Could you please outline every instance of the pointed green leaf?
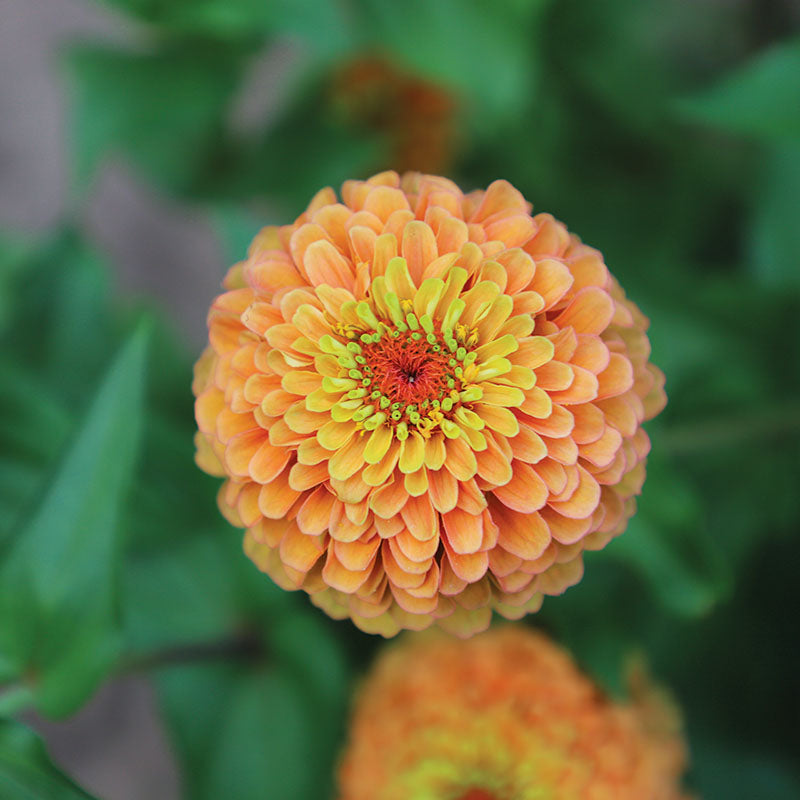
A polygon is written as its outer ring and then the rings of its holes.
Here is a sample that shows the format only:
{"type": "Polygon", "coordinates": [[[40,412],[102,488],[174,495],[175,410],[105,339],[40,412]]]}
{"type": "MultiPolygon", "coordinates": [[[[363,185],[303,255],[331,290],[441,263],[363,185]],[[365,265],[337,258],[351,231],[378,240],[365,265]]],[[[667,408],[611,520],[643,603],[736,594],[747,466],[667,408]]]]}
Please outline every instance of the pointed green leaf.
{"type": "Polygon", "coordinates": [[[735,70],[709,89],[679,100],[676,104],[677,111],[686,117],[729,131],[767,139],[787,139],[800,140],[800,38],[771,48],[735,70]]]}
{"type": "Polygon", "coordinates": [[[141,323],[113,361],[78,431],[49,481],[29,521],[20,528],[6,546],[0,576],[0,656],[16,665],[19,675],[33,683],[37,704],[44,713],[55,715],[69,713],[95,688],[114,658],[118,646],[116,611],[116,570],[119,514],[134,469],[141,429],[141,412],[148,328],[141,323]]]}

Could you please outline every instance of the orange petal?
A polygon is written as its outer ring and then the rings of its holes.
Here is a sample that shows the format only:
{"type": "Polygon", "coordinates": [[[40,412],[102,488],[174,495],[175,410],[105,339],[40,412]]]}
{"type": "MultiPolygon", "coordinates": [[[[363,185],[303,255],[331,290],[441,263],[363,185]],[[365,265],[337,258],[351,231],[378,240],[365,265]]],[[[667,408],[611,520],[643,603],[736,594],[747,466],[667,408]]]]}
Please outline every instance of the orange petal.
{"type": "Polygon", "coordinates": [[[308,572],[325,550],[325,536],[312,536],[302,533],[294,522],[290,522],[280,543],[280,552],[281,560],[287,565],[301,572],[308,572]]]}
{"type": "Polygon", "coordinates": [[[488,566],[488,554],[485,552],[478,552],[470,554],[460,554],[455,552],[446,537],[442,539],[447,557],[447,560],[450,564],[455,575],[468,583],[472,583],[481,579],[486,573],[488,566]]]}
{"type": "Polygon", "coordinates": [[[310,283],[314,286],[322,284],[353,290],[355,275],[353,266],[329,241],[321,240],[308,245],[303,257],[303,264],[310,283]]]}
{"type": "Polygon", "coordinates": [[[522,513],[530,513],[536,511],[546,503],[548,496],[548,491],[546,485],[530,465],[519,461],[513,461],[513,477],[508,483],[493,490],[493,495],[509,508],[522,513]]]}
{"type": "Polygon", "coordinates": [[[425,269],[438,255],[436,239],[432,230],[425,222],[414,220],[406,225],[403,231],[401,247],[401,254],[406,259],[409,272],[413,281],[419,286],[425,269]]]}
{"type": "Polygon", "coordinates": [[[371,571],[374,560],[382,540],[373,530],[370,540],[365,542],[360,539],[352,542],[333,541],[333,548],[339,562],[347,569],[357,572],[367,570],[371,571]]]}
{"type": "Polygon", "coordinates": [[[491,514],[499,529],[498,545],[509,553],[526,561],[536,559],[544,553],[551,541],[551,534],[545,521],[539,513],[519,514],[504,506],[496,501],[491,501],[490,506],[491,514]]]}
{"type": "Polygon", "coordinates": [[[253,480],[261,484],[267,484],[280,474],[288,463],[292,455],[292,451],[286,448],[279,448],[275,447],[265,440],[251,458],[248,467],[248,471],[253,480]]]}
{"type": "Polygon", "coordinates": [[[259,509],[265,517],[276,520],[285,517],[289,510],[301,493],[291,488],[288,480],[289,470],[285,469],[277,478],[270,483],[263,485],[260,491],[258,501],[259,509]]]}
{"type": "Polygon", "coordinates": [[[493,436],[487,434],[486,438],[487,448],[480,452],[476,453],[477,474],[486,481],[497,486],[507,483],[512,477],[512,471],[510,461],[496,443],[493,436]]]}
{"type": "Polygon", "coordinates": [[[369,501],[370,507],[378,516],[389,519],[399,513],[409,498],[403,484],[396,480],[395,482],[385,485],[371,493],[369,501]]]}
{"type": "Polygon", "coordinates": [[[418,497],[409,497],[400,512],[412,536],[422,541],[426,541],[438,535],[439,529],[438,516],[429,498],[425,495],[418,497]]]}
{"type": "Polygon", "coordinates": [[[326,561],[322,571],[323,580],[331,587],[347,594],[355,593],[370,575],[369,570],[357,571],[349,570],[341,564],[334,551],[334,542],[330,541],[328,548],[326,561]]]}
{"type": "Polygon", "coordinates": [[[428,477],[430,495],[431,501],[435,509],[441,513],[445,513],[455,508],[458,498],[458,483],[455,477],[448,470],[430,471],[428,477]]]}
{"type": "Polygon", "coordinates": [[[597,398],[601,399],[621,395],[632,387],[634,382],[632,365],[628,358],[618,353],[612,353],[607,367],[598,376],[598,387],[597,398]]]}
{"type": "MultiPolygon", "coordinates": [[[[456,439],[447,439],[445,445],[447,453],[444,466],[458,481],[467,481],[477,473],[477,464],[475,454],[463,438],[463,436],[456,439]]],[[[492,408],[487,405],[486,408],[492,408]]]]}
{"type": "Polygon", "coordinates": [[[577,292],[567,306],[554,321],[559,328],[571,326],[579,333],[591,333],[598,334],[604,331],[610,323],[614,313],[614,302],[604,289],[589,286],[577,292]]]}
{"type": "Polygon", "coordinates": [[[577,468],[580,480],[579,485],[568,501],[559,502],[551,502],[550,507],[563,516],[578,519],[586,518],[596,510],[600,497],[600,488],[594,477],[578,464],[577,468]]]}
{"type": "Polygon", "coordinates": [[[303,533],[309,535],[318,535],[327,530],[330,524],[331,514],[336,498],[323,486],[318,486],[304,501],[300,507],[296,519],[297,524],[303,533]]]}
{"type": "Polygon", "coordinates": [[[467,513],[458,508],[456,508],[442,516],[447,538],[454,552],[461,554],[475,553],[480,549],[483,536],[483,530],[482,517],[467,513]]]}

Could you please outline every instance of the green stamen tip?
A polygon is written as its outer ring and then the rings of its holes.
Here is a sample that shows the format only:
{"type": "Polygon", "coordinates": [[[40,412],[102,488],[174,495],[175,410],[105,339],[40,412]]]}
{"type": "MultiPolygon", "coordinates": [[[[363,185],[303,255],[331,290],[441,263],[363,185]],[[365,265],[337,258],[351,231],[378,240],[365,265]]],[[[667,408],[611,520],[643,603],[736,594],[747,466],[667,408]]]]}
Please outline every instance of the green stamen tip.
{"type": "Polygon", "coordinates": [[[455,374],[458,379],[464,378],[463,377],[463,370],[461,366],[457,366],[455,369],[455,374]]]}
{"type": "Polygon", "coordinates": [[[397,410],[393,410],[390,416],[392,420],[394,421],[398,421],[402,418],[402,413],[397,410]]]}
{"type": "Polygon", "coordinates": [[[466,349],[463,347],[459,347],[456,352],[456,357],[459,361],[463,361],[466,355],[466,349]]]}
{"type": "Polygon", "coordinates": [[[420,316],[419,321],[422,327],[427,334],[433,334],[434,329],[433,325],[433,321],[430,315],[427,314],[420,316]]]}
{"type": "Polygon", "coordinates": [[[454,389],[455,387],[455,382],[452,378],[448,378],[447,383],[448,389],[454,389]]]}
{"type": "Polygon", "coordinates": [[[356,354],[360,354],[362,352],[362,348],[355,342],[351,342],[353,341],[347,343],[346,347],[348,351],[356,354]]]}
{"type": "Polygon", "coordinates": [[[365,344],[370,344],[372,340],[370,334],[363,333],[359,338],[365,344]]]}
{"type": "Polygon", "coordinates": [[[448,397],[441,401],[441,409],[446,412],[452,411],[453,403],[451,398],[448,397]]]}
{"type": "Polygon", "coordinates": [[[433,333],[427,333],[426,338],[427,342],[432,345],[438,345],[436,337],[433,333]]]}
{"type": "Polygon", "coordinates": [[[354,379],[360,379],[363,377],[361,372],[357,369],[350,369],[348,372],[349,377],[353,378],[354,379]]]}
{"type": "Polygon", "coordinates": [[[380,397],[379,405],[381,409],[386,409],[390,406],[389,400],[387,397],[383,396],[380,397]]]}
{"type": "Polygon", "coordinates": [[[423,336],[418,332],[414,332],[412,333],[411,334],[411,338],[416,341],[420,340],[423,336]]]}
{"type": "Polygon", "coordinates": [[[400,422],[397,426],[395,430],[395,434],[398,440],[403,441],[408,438],[409,433],[405,422],[400,422]]]}
{"type": "Polygon", "coordinates": [[[371,379],[366,377],[362,379],[362,386],[367,387],[371,386],[371,379]]]}
{"type": "Polygon", "coordinates": [[[359,355],[355,356],[355,362],[358,364],[363,365],[366,363],[366,359],[362,355],[359,355]]]}
{"type": "Polygon", "coordinates": [[[408,324],[411,329],[416,330],[419,328],[419,322],[416,316],[412,313],[408,313],[405,318],[408,324]]]}
{"type": "Polygon", "coordinates": [[[370,397],[371,399],[376,400],[380,399],[382,395],[380,391],[376,389],[372,393],[371,391],[370,397]]]}

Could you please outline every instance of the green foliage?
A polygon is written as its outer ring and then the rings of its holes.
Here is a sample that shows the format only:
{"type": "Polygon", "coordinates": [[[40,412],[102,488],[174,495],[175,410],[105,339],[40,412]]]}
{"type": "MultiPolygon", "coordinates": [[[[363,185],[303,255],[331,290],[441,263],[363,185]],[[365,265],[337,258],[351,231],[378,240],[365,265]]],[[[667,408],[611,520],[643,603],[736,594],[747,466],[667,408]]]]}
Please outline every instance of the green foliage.
{"type": "Polygon", "coordinates": [[[67,714],[80,705],[104,676],[118,649],[115,615],[116,593],[116,552],[118,548],[119,509],[133,471],[141,422],[141,401],[145,359],[146,328],[139,326],[111,365],[84,418],[43,489],[35,509],[17,525],[4,550],[0,582],[0,616],[5,622],[0,631],[0,651],[5,661],[13,665],[19,678],[32,684],[37,707],[51,715],[67,714]]]}
{"type": "Polygon", "coordinates": [[[10,720],[0,719],[0,784],[3,790],[3,797],[7,800],[91,800],[90,795],[83,791],[53,766],[40,740],[31,730],[20,724],[10,720]]]}
{"type": "Polygon", "coordinates": [[[102,158],[111,153],[127,157],[147,176],[176,192],[196,191],[224,128],[224,114],[236,88],[250,49],[246,44],[237,46],[212,41],[199,40],[183,43],[169,43],[156,49],[131,52],[89,45],[73,49],[67,62],[75,92],[73,133],[75,178],[79,187],[84,186],[95,172],[102,158]]]}
{"type": "Polygon", "coordinates": [[[678,111],[690,118],[726,130],[765,139],[784,140],[799,140],[800,133],[800,39],[794,39],[772,48],[736,70],[710,89],[681,100],[675,105],[678,111]]]}
{"type": "MultiPolygon", "coordinates": [[[[145,182],[183,204],[209,211],[229,264],[241,259],[259,227],[295,218],[318,188],[392,166],[391,132],[344,115],[335,76],[348,64],[376,57],[453,95],[456,146],[441,168],[469,189],[503,176],[601,250],[621,283],[652,320],[653,359],[667,373],[668,408],[649,429],[653,444],[644,491],[628,531],[601,552],[587,554],[585,578],[529,622],[549,628],[610,691],[624,695],[621,666],[632,652],[644,651],[658,677],[675,690],[687,716],[693,760],[692,785],[703,797],[799,797],[797,703],[790,693],[800,662],[790,609],[796,606],[796,479],[800,464],[800,241],[796,219],[800,187],[800,44],[778,3],[747,16],[747,7],[658,0],[503,0],[489,7],[477,0],[393,3],[385,0],[102,0],[138,23],[126,46],[90,42],[68,47],[64,60],[70,112],[71,212],[74,221],[37,240],[12,234],[0,236],[0,715],[34,706],[47,717],[77,710],[101,681],[126,670],[151,675],[179,764],[186,798],[318,798],[330,795],[355,675],[369,664],[381,641],[323,617],[305,597],[279,590],[242,555],[241,534],[222,521],[214,501],[218,483],[193,464],[192,353],[175,337],[174,320],[145,318],[110,300],[109,266],[88,241],[83,222],[94,179],[110,158],[120,158],[145,182]],[[264,55],[288,72],[276,102],[251,70],[264,55]],[[236,118],[243,100],[263,109],[245,124],[236,118]]],[[[35,736],[13,721],[0,722],[0,795],[12,784],[15,798],[87,797],[51,766],[35,736]]],[[[412,103],[398,118],[420,113],[412,103]]]]}

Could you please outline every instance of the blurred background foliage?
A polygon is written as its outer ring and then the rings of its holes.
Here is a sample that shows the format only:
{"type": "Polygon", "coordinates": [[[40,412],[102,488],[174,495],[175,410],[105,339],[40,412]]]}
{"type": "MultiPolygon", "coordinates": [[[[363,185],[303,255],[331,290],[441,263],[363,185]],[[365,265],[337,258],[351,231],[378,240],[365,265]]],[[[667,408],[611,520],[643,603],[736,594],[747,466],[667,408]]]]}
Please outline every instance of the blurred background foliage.
{"type": "Polygon", "coordinates": [[[328,796],[351,688],[382,642],[318,614],[306,597],[280,592],[241,555],[240,537],[215,511],[216,483],[193,465],[192,350],[175,334],[179,322],[147,298],[120,296],[109,280],[114,271],[87,232],[83,211],[103,164],[119,159],[158,192],[209,216],[230,263],[240,259],[259,225],[293,220],[317,188],[385,168],[416,168],[450,175],[468,190],[503,176],[601,250],[620,282],[651,318],[654,359],[666,372],[670,405],[650,428],[654,446],[639,512],[625,536],[586,558],[585,579],[529,622],[552,631],[610,692],[623,693],[623,665],[633,652],[645,653],[655,675],[673,689],[685,712],[692,754],[691,787],[706,798],[800,798],[796,545],[800,445],[800,9],[788,1],[540,0],[480,0],[104,0],[134,31],[127,43],[69,42],[59,57],[71,118],[69,211],[50,234],[30,238],[7,229],[0,238],[0,781],[8,798],[88,798],[49,762],[40,740],[18,720],[32,708],[52,719],[71,715],[114,675],[146,674],[154,683],[188,798],[301,800],[328,796]],[[264,81],[263,59],[288,43],[294,55],[278,82],[264,81]]]}

